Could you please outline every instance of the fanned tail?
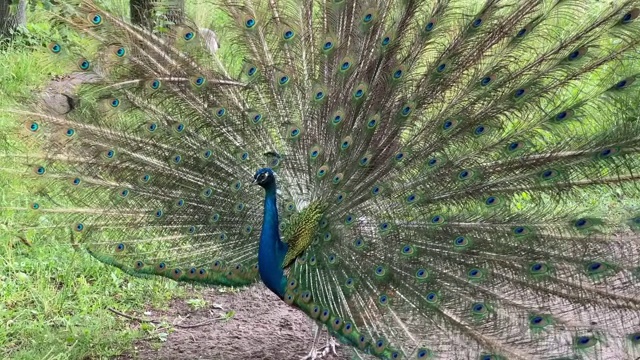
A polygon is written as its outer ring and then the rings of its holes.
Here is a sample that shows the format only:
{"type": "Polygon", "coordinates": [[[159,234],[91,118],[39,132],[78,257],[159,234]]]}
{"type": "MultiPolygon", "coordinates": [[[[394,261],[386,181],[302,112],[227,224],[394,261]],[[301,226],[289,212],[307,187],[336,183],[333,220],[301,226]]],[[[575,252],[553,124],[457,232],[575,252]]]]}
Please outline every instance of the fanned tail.
{"type": "MultiPolygon", "coordinates": [[[[27,234],[73,230],[94,257],[134,273],[162,275],[228,285],[255,281],[262,192],[247,185],[257,168],[268,166],[277,173],[281,230],[290,245],[305,245],[289,269],[285,300],[325,325],[341,341],[380,358],[513,359],[575,357],[629,358],[638,355],[640,310],[638,286],[640,212],[613,210],[592,199],[615,193],[636,199],[640,182],[640,123],[618,109],[638,87],[639,2],[630,0],[606,4],[569,0],[547,1],[299,1],[281,1],[222,1],[220,8],[228,15],[220,26],[226,46],[213,56],[205,51],[192,25],[183,24],[161,38],[84,2],[70,22],[99,42],[102,56],[90,61],[77,54],[74,62],[96,74],[100,83],[85,86],[75,110],[58,117],[42,111],[23,112],[25,141],[42,151],[6,158],[34,183],[34,200],[11,208],[28,214],[27,234]],[[319,208],[324,212],[318,225],[305,223],[319,208]]],[[[49,48],[63,56],[66,50],[60,42],[53,42],[49,48]]]]}

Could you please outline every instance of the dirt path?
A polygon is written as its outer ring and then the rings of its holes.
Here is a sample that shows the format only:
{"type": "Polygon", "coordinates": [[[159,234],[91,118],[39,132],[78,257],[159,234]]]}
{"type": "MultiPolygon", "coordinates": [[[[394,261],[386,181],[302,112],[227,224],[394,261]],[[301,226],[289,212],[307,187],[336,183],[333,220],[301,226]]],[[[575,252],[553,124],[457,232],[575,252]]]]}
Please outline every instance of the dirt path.
{"type": "MultiPolygon", "coordinates": [[[[157,342],[153,344],[145,341],[138,343],[134,351],[120,359],[152,360],[195,359],[256,359],[299,360],[308,353],[313,336],[313,323],[304,313],[287,305],[261,285],[255,285],[243,291],[232,293],[222,293],[215,289],[198,290],[208,304],[196,311],[183,300],[173,302],[168,311],[159,312],[151,310],[151,318],[166,319],[169,323],[186,325],[203,323],[222,316],[228,311],[235,310],[235,315],[228,320],[214,321],[206,325],[187,329],[178,329],[169,335],[166,341],[157,349],[157,342]]],[[[325,356],[322,360],[352,360],[353,352],[344,346],[338,346],[338,356],[333,355],[325,356]]],[[[326,344],[326,334],[320,337],[320,344],[326,344]]]]}

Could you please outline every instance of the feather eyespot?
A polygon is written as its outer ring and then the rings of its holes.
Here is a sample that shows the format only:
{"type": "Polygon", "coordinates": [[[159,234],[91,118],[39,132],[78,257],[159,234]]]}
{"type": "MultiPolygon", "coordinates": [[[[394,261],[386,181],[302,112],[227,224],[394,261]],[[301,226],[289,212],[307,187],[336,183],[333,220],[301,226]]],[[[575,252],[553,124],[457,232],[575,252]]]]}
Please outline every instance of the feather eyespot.
{"type": "Polygon", "coordinates": [[[430,32],[434,29],[435,25],[435,21],[431,20],[424,26],[424,31],[426,32],[430,32]]]}
{"type": "Polygon", "coordinates": [[[89,69],[91,65],[91,64],[88,60],[84,59],[82,59],[78,61],[78,68],[85,71],[89,69]]]}
{"type": "Polygon", "coordinates": [[[621,22],[623,24],[627,24],[638,18],[638,17],[640,14],[640,8],[633,8],[622,17],[621,22]]]}
{"type": "Polygon", "coordinates": [[[193,78],[192,83],[197,87],[201,87],[205,82],[206,81],[204,77],[200,76],[193,78]]]}
{"type": "Polygon", "coordinates": [[[424,269],[418,269],[415,274],[416,278],[420,280],[423,280],[428,278],[428,271],[424,269]]]}
{"type": "Polygon", "coordinates": [[[247,29],[251,29],[255,27],[256,23],[256,20],[254,18],[250,18],[245,20],[245,26],[247,29]]]}
{"type": "Polygon", "coordinates": [[[283,36],[282,36],[284,40],[290,40],[294,38],[295,34],[296,33],[292,30],[290,29],[283,32],[283,36]]]}
{"type": "Polygon", "coordinates": [[[526,94],[526,89],[522,88],[515,90],[513,94],[514,98],[520,98],[526,94]]]}
{"type": "Polygon", "coordinates": [[[431,350],[423,348],[421,349],[419,349],[417,353],[417,359],[425,359],[431,356],[431,350]]]}
{"type": "Polygon", "coordinates": [[[521,38],[525,36],[527,34],[528,30],[527,28],[522,28],[521,31],[520,29],[516,35],[517,38],[521,38]]]}
{"type": "Polygon", "coordinates": [[[186,41],[190,41],[194,39],[195,37],[195,33],[191,31],[188,32],[187,32],[183,35],[183,39],[186,41]]]}
{"type": "Polygon", "coordinates": [[[579,59],[583,57],[587,52],[587,48],[586,47],[582,47],[580,48],[575,50],[568,55],[567,59],[570,61],[574,61],[579,59]]]}
{"type": "Polygon", "coordinates": [[[118,57],[124,57],[126,54],[126,49],[123,47],[118,47],[115,51],[115,55],[118,57]]]}
{"type": "Polygon", "coordinates": [[[48,48],[52,53],[57,54],[61,52],[62,51],[62,47],[59,43],[55,42],[53,42],[48,45],[48,48]]]}
{"type": "Polygon", "coordinates": [[[97,13],[95,13],[90,15],[90,20],[93,25],[99,25],[102,23],[103,19],[101,15],[97,13]]]}

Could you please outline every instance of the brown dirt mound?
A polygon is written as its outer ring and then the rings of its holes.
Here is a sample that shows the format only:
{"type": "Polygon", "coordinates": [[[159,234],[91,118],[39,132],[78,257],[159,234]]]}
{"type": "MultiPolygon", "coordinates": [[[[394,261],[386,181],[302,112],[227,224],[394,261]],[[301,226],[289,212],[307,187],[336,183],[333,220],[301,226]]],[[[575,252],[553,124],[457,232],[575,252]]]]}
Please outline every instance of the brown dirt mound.
{"type": "MultiPolygon", "coordinates": [[[[120,359],[151,359],[155,360],[192,359],[267,359],[298,360],[307,355],[310,348],[313,336],[313,322],[302,312],[286,304],[262,285],[256,285],[239,292],[221,292],[215,289],[207,289],[198,291],[208,305],[195,310],[183,300],[174,301],[167,311],[151,311],[151,318],[164,319],[171,324],[188,325],[206,323],[206,325],[189,328],[176,328],[158,348],[157,343],[139,342],[131,353],[120,359]],[[235,315],[228,320],[210,320],[222,317],[229,310],[235,311],[235,315]]],[[[328,355],[321,359],[325,360],[350,360],[354,354],[351,349],[340,344],[337,349],[338,356],[328,355]]],[[[318,341],[323,347],[326,343],[326,330],[318,341]]]]}

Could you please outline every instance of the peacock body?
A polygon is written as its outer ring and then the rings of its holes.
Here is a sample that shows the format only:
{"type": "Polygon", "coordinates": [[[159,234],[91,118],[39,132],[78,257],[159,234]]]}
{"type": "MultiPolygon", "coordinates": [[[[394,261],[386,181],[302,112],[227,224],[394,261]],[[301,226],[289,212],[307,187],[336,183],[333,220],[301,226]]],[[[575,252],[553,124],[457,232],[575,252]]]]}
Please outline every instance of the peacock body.
{"type": "Polygon", "coordinates": [[[53,60],[91,73],[96,80],[81,87],[70,112],[56,115],[41,106],[11,110],[22,119],[15,131],[25,140],[24,151],[3,156],[4,168],[30,182],[34,191],[29,203],[11,203],[3,208],[21,219],[20,236],[67,235],[97,259],[136,276],[154,275],[219,286],[239,286],[261,281],[287,303],[302,310],[344,344],[383,359],[632,359],[640,354],[640,210],[610,211],[604,201],[612,192],[637,200],[640,181],[640,123],[619,107],[637,90],[640,2],[629,0],[606,3],[565,0],[446,1],[402,0],[220,1],[219,10],[227,15],[216,30],[224,46],[212,55],[197,34],[197,26],[186,21],[161,34],[133,26],[121,14],[105,11],[90,1],[64,8],[63,23],[93,41],[95,53],[66,47],[63,37],[48,45],[53,60]]]}

